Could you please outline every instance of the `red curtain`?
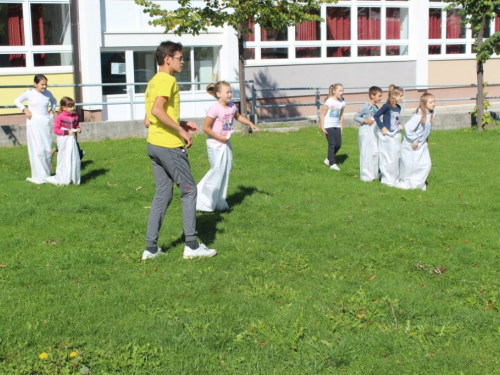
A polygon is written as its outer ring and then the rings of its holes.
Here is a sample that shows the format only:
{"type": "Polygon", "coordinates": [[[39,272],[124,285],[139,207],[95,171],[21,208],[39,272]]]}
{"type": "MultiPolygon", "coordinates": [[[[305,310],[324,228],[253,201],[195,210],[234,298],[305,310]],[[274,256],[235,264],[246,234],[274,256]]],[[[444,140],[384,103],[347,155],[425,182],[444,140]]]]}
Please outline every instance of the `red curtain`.
{"type": "Polygon", "coordinates": [[[381,36],[380,31],[380,8],[358,8],[358,40],[380,40],[381,36]]]}
{"type": "MultiPolygon", "coordinates": [[[[381,40],[380,21],[380,8],[370,8],[367,7],[363,8],[358,8],[358,40],[381,40]]],[[[358,56],[380,56],[380,46],[364,46],[358,48],[358,56]]]]}
{"type": "MultiPolygon", "coordinates": [[[[457,39],[462,37],[462,26],[460,23],[460,17],[458,14],[458,10],[452,10],[447,12],[446,31],[446,39],[457,39]]],[[[462,49],[462,45],[447,45],[446,50],[446,54],[459,54],[462,49]]]]}
{"type": "Polygon", "coordinates": [[[497,16],[495,19],[494,24],[494,28],[495,32],[499,32],[500,30],[500,17],[497,16]]]}
{"type": "Polygon", "coordinates": [[[251,42],[255,41],[255,29],[253,20],[249,20],[247,21],[247,25],[251,30],[252,32],[244,35],[244,41],[248,41],[251,42]]]}
{"type": "MultiPolygon", "coordinates": [[[[43,4],[31,4],[32,25],[33,45],[45,45],[44,25],[43,12],[43,4]]],[[[45,66],[45,53],[35,54],[34,56],[35,62],[35,66],[45,66]]]]}
{"type": "Polygon", "coordinates": [[[297,41],[314,41],[319,40],[319,22],[315,21],[306,21],[296,26],[295,31],[297,41]]]}
{"type": "MultiPolygon", "coordinates": [[[[429,9],[429,33],[428,35],[429,39],[441,39],[441,33],[442,9],[429,9]]],[[[441,45],[429,45],[429,54],[440,54],[441,49],[441,45]]]]}
{"type": "MultiPolygon", "coordinates": [[[[401,39],[401,13],[399,8],[387,8],[386,17],[386,39],[401,39]]],[[[386,55],[400,55],[400,46],[386,46],[386,55]]]]}
{"type": "MultiPolygon", "coordinates": [[[[24,25],[22,6],[21,4],[8,4],[8,38],[10,46],[22,46],[25,44],[24,25]]],[[[25,60],[26,58],[24,54],[9,54],[9,60],[13,67],[22,67],[26,65],[25,60]]]]}
{"type": "Polygon", "coordinates": [[[350,31],[350,8],[346,8],[328,7],[327,10],[326,25],[327,23],[327,40],[351,40],[350,31]]]}

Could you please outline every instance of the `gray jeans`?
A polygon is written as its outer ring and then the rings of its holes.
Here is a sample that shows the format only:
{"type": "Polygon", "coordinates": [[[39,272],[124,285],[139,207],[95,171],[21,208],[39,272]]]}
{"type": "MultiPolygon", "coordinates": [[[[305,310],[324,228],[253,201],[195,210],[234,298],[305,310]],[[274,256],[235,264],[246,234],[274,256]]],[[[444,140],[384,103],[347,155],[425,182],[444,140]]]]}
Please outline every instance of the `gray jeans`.
{"type": "Polygon", "coordinates": [[[153,169],[156,191],[152,203],[148,223],[146,239],[146,247],[157,247],[159,233],[164,217],[173,195],[173,183],[177,184],[180,188],[181,194],[183,225],[185,241],[192,241],[197,239],[196,224],[196,210],[197,188],[191,173],[190,165],[188,159],[187,151],[184,147],[176,148],[166,148],[152,145],[147,142],[147,152],[151,160],[153,169]]]}

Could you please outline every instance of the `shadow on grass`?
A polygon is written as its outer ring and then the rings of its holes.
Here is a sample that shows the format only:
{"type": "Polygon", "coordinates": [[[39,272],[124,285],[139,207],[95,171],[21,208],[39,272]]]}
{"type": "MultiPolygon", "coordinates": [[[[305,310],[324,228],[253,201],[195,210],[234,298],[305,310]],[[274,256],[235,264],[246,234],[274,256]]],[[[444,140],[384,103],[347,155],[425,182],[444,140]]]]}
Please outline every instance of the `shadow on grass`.
{"type": "Polygon", "coordinates": [[[86,161],[81,161],[81,170],[84,170],[87,166],[92,164],[94,163],[93,160],[84,160],[86,161]]]}
{"type": "Polygon", "coordinates": [[[347,160],[349,156],[346,154],[338,154],[340,155],[335,155],[335,159],[337,163],[338,164],[342,164],[347,160]]]}
{"type": "MultiPolygon", "coordinates": [[[[105,175],[108,171],[109,173],[109,169],[101,168],[100,169],[96,169],[89,172],[84,175],[81,176],[81,184],[84,184],[102,175],[105,175]]],[[[84,162],[85,166],[93,163],[93,161],[89,160],[84,162]]],[[[83,169],[84,168],[83,164],[81,169],[83,169]]]]}
{"type": "MultiPolygon", "coordinates": [[[[224,220],[224,215],[230,213],[239,205],[243,202],[245,198],[254,194],[255,193],[271,195],[268,193],[260,190],[255,187],[247,187],[239,185],[236,192],[228,196],[226,200],[229,206],[228,210],[220,212],[204,212],[197,215],[197,230],[200,235],[200,239],[208,246],[214,242],[217,234],[224,231],[217,229],[218,224],[224,220]]],[[[184,237],[182,236],[164,247],[160,246],[161,247],[167,249],[173,248],[184,243],[184,237]]]]}

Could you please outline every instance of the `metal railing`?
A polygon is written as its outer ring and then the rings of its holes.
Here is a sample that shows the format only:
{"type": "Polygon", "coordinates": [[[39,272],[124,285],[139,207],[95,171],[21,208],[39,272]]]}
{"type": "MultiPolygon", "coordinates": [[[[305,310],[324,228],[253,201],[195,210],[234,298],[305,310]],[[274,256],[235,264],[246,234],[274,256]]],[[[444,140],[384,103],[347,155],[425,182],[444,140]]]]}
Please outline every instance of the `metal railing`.
{"type": "MultiPolygon", "coordinates": [[[[312,87],[256,88],[253,80],[250,80],[245,83],[250,84],[251,92],[251,97],[246,97],[247,102],[250,101],[251,105],[251,110],[250,115],[256,115],[258,108],[278,108],[307,107],[312,106],[316,107],[317,116],[319,119],[321,106],[321,95],[325,95],[329,89],[325,87],[312,87]],[[315,99],[312,101],[306,101],[299,103],[267,104],[258,104],[258,101],[277,99],[287,99],[283,96],[275,97],[259,97],[259,93],[270,92],[282,92],[284,91],[294,91],[311,92],[310,97],[315,99]]],[[[130,118],[135,120],[135,105],[140,104],[144,104],[145,100],[137,100],[135,90],[135,86],[144,86],[148,83],[102,83],[100,84],[58,84],[50,85],[50,88],[119,87],[127,87],[123,90],[128,93],[128,100],[108,102],[110,101],[100,101],[76,103],[78,107],[91,106],[128,105],[130,110],[130,118]]],[[[437,89],[456,88],[477,87],[477,84],[456,84],[454,85],[425,85],[405,86],[405,90],[428,90],[437,89]]],[[[359,86],[361,87],[345,87],[345,94],[351,94],[366,93],[370,87],[359,86]]],[[[436,98],[437,102],[466,101],[476,101],[476,97],[460,97],[456,98],[446,98],[442,99],[436,98]]],[[[183,98],[181,102],[185,103],[214,101],[212,98],[203,99],[197,98],[183,98]]],[[[27,89],[32,87],[32,85],[2,85],[0,89],[27,89]]],[[[179,86],[186,85],[197,86],[209,84],[213,82],[178,82],[179,86]]],[[[419,102],[419,100],[407,100],[405,96],[402,103],[402,113],[404,114],[407,103],[419,102]]],[[[16,108],[16,105],[0,105],[0,109],[11,109],[16,108]]],[[[491,83],[487,85],[486,90],[490,87],[500,86],[500,83],[491,83]]],[[[196,94],[197,92],[193,90],[182,91],[183,94],[196,94]]],[[[363,104],[367,101],[349,102],[349,104],[363,104]]],[[[490,96],[485,99],[500,99],[500,96],[490,96]]],[[[233,101],[240,102],[240,98],[234,96],[233,101]]],[[[230,81],[229,84],[237,84],[237,81],[230,81]]]]}

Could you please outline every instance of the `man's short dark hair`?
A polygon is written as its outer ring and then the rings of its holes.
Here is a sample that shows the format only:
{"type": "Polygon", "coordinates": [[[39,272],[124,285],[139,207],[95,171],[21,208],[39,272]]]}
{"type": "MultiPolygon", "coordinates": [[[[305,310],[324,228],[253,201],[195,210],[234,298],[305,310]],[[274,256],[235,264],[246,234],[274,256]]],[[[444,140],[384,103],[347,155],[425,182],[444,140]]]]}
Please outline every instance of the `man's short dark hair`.
{"type": "Polygon", "coordinates": [[[177,43],[170,41],[165,41],[160,44],[157,48],[156,53],[156,60],[158,65],[160,66],[164,64],[164,60],[167,55],[169,55],[173,56],[175,52],[180,51],[178,52],[182,52],[182,45],[181,43],[177,43]]]}

